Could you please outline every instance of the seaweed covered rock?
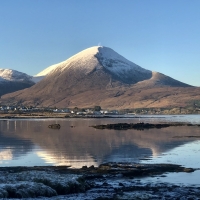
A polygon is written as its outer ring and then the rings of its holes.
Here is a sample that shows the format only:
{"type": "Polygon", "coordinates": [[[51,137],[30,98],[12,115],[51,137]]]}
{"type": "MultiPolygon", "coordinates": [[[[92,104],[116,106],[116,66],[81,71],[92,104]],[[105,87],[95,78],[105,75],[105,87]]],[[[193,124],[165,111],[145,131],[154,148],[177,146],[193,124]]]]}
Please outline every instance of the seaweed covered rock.
{"type": "Polygon", "coordinates": [[[49,128],[54,129],[60,129],[61,128],[60,124],[52,124],[48,126],[49,128]]]}
{"type": "Polygon", "coordinates": [[[14,184],[10,183],[5,185],[1,188],[0,189],[0,197],[3,198],[37,198],[35,197],[43,196],[48,197],[57,196],[57,192],[53,189],[50,187],[40,183],[22,183],[14,184]]]}
{"type": "Polygon", "coordinates": [[[40,170],[28,170],[24,171],[24,169],[25,168],[21,168],[23,171],[19,172],[13,172],[0,171],[0,182],[4,184],[0,184],[0,198],[29,198],[46,197],[50,197],[74,193],[85,192],[88,187],[86,183],[81,179],[79,175],[73,174],[62,174],[58,173],[53,170],[48,170],[44,169],[40,170]]]}
{"type": "Polygon", "coordinates": [[[158,129],[165,128],[173,126],[199,126],[194,124],[178,123],[169,123],[159,124],[143,123],[117,123],[115,124],[98,125],[93,126],[91,127],[98,129],[106,129],[123,130],[133,129],[137,130],[152,129],[154,128],[158,129]]]}

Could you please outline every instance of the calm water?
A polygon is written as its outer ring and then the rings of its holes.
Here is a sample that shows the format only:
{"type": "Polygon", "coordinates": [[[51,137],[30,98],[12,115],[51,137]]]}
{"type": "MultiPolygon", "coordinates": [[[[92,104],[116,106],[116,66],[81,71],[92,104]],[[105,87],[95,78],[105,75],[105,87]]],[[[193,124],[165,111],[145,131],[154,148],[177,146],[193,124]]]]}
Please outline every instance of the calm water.
{"type": "MultiPolygon", "coordinates": [[[[107,162],[132,162],[155,163],[174,163],[183,165],[187,167],[191,167],[200,168],[200,138],[190,137],[183,136],[200,136],[200,127],[172,127],[160,129],[154,129],[142,131],[132,130],[96,130],[90,125],[125,122],[129,123],[148,122],[152,123],[161,122],[188,122],[200,124],[200,115],[189,115],[185,116],[181,116],[145,116],[137,118],[98,119],[39,119],[35,120],[31,119],[25,120],[0,120],[0,166],[10,166],[67,165],[78,168],[84,165],[90,166],[92,165],[97,166],[102,163],[107,162]],[[61,130],[54,130],[47,128],[50,123],[61,123],[61,130]]],[[[185,175],[179,174],[174,175],[176,182],[182,182],[187,179],[186,183],[194,184],[198,184],[197,176],[199,177],[200,173],[198,171],[194,173],[185,175]]],[[[165,179],[165,181],[173,180],[170,173],[165,179]]],[[[157,177],[156,181],[160,181],[157,177]]]]}

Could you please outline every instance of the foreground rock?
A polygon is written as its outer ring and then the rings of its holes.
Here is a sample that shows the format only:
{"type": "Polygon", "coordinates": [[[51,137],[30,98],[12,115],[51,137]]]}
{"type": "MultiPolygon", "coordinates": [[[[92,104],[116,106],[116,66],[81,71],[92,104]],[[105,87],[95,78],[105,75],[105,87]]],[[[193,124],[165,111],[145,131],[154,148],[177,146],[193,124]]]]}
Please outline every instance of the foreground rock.
{"type": "Polygon", "coordinates": [[[135,123],[137,124],[129,123],[130,124],[126,123],[116,123],[118,124],[114,124],[98,125],[92,126],[93,128],[100,129],[106,129],[123,130],[133,129],[140,130],[156,128],[159,129],[161,128],[164,128],[172,126],[200,126],[200,125],[194,124],[178,123],[172,123],[158,124],[142,123],[135,123]]]}
{"type": "Polygon", "coordinates": [[[164,197],[164,199],[178,199],[176,198],[186,199],[189,197],[192,199],[196,199],[200,198],[200,188],[196,187],[187,187],[163,183],[141,183],[139,178],[150,176],[160,175],[167,172],[192,172],[196,169],[189,168],[185,168],[179,165],[165,164],[140,164],[118,163],[106,163],[108,164],[103,164],[98,167],[93,166],[89,167],[85,166],[80,169],[72,169],[67,166],[50,167],[52,166],[44,167],[4,167],[0,168],[0,198],[15,199],[23,198],[30,199],[77,199],[146,199],[160,199],[164,197]]]}

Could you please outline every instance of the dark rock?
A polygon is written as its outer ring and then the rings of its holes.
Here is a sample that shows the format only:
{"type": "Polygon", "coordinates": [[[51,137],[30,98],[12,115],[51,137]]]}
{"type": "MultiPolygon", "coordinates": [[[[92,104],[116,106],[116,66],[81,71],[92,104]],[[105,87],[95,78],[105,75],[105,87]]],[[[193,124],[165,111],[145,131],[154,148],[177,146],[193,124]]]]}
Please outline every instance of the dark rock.
{"type": "Polygon", "coordinates": [[[92,165],[88,168],[91,169],[95,169],[94,165],[92,165]]]}
{"type": "Polygon", "coordinates": [[[98,125],[92,126],[93,128],[100,129],[106,129],[123,130],[133,129],[140,130],[156,128],[157,129],[164,128],[172,126],[199,126],[197,125],[182,123],[172,123],[158,124],[142,123],[135,123],[137,124],[129,123],[131,124],[125,123],[116,123],[118,124],[114,124],[98,125]]]}
{"type": "MultiPolygon", "coordinates": [[[[53,166],[21,167],[0,167],[1,176],[5,175],[3,180],[7,181],[6,177],[8,176],[12,177],[21,172],[26,172],[25,175],[27,175],[27,172],[32,170],[34,171],[33,176],[34,176],[41,171],[48,172],[48,176],[41,177],[40,176],[30,179],[30,183],[28,182],[24,183],[20,178],[17,183],[2,183],[3,186],[0,187],[0,198],[36,198],[51,197],[59,195],[65,195],[66,199],[87,199],[155,199],[162,199],[163,197],[167,199],[198,199],[200,196],[200,187],[196,187],[180,186],[168,183],[145,182],[144,184],[139,178],[146,176],[159,175],[168,172],[191,172],[195,170],[191,168],[185,168],[179,165],[167,164],[152,164],[130,163],[106,163],[96,167],[92,166],[90,167],[84,166],[80,169],[70,168],[67,166],[53,166]],[[64,179],[59,179],[65,174],[73,174],[73,176],[78,177],[75,181],[71,181],[71,178],[67,178],[66,184],[62,184],[64,179]],[[49,177],[52,173],[57,176],[52,179],[49,177]],[[137,177],[134,181],[129,179],[137,177]],[[118,176],[118,174],[123,174],[123,176],[118,176]]],[[[59,196],[55,198],[59,200],[59,196]]]]}
{"type": "Polygon", "coordinates": [[[81,170],[82,169],[84,170],[88,169],[87,166],[82,166],[81,170]]]}
{"type": "Polygon", "coordinates": [[[56,129],[60,129],[61,128],[60,124],[52,124],[48,126],[49,128],[56,129]]]}

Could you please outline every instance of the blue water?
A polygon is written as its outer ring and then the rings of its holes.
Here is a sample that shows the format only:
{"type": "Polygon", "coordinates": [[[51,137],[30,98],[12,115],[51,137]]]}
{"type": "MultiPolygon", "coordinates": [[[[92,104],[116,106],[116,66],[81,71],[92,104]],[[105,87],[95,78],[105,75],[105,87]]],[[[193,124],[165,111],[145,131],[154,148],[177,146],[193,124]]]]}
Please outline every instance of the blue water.
{"type": "MultiPolygon", "coordinates": [[[[146,122],[153,123],[180,122],[184,122],[196,124],[200,124],[200,115],[156,115],[130,116],[130,115],[125,118],[89,119],[34,119],[18,120],[12,119],[0,121],[0,166],[34,166],[57,165],[69,165],[78,169],[84,165],[90,166],[92,165],[97,166],[102,163],[109,162],[131,162],[154,163],[168,163],[179,164],[187,167],[200,168],[200,127],[171,127],[160,129],[154,129],[141,131],[133,130],[97,130],[89,126],[98,124],[117,123],[123,122],[130,123],[146,122]],[[61,123],[61,130],[54,130],[47,128],[50,123],[61,123]],[[187,137],[189,136],[197,136],[195,137],[187,137]]],[[[164,178],[152,178],[153,181],[158,181],[175,182],[189,184],[198,184],[199,170],[191,174],[182,173],[174,174],[169,174],[164,178]]]]}

